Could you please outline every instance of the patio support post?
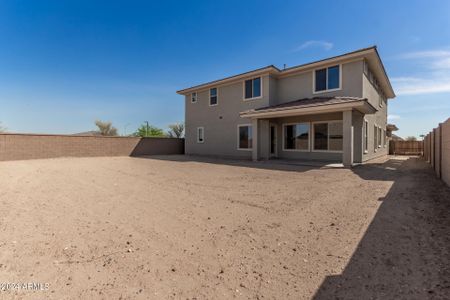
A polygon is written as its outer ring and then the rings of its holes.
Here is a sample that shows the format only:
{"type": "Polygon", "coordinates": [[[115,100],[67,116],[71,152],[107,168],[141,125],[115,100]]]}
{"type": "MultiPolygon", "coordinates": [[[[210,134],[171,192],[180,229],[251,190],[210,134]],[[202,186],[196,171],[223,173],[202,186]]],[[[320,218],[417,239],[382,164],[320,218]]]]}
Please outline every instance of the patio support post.
{"type": "Polygon", "coordinates": [[[256,119],[252,119],[252,159],[253,161],[257,161],[258,159],[258,134],[259,136],[258,129],[258,119],[254,118],[256,119]]]}
{"type": "Polygon", "coordinates": [[[343,112],[343,152],[342,156],[343,164],[346,167],[350,167],[352,166],[354,161],[353,154],[353,147],[354,143],[353,138],[353,133],[352,114],[352,110],[348,110],[343,112]]]}

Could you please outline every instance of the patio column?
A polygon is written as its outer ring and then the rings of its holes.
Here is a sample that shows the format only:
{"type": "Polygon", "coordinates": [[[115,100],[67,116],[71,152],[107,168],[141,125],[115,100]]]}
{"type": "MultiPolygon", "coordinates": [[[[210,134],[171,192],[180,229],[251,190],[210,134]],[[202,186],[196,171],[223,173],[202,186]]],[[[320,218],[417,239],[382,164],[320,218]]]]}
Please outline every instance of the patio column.
{"type": "Polygon", "coordinates": [[[252,160],[257,162],[258,158],[258,119],[254,118],[256,119],[252,119],[252,160]]]}
{"type": "Polygon", "coordinates": [[[353,133],[352,114],[352,110],[348,110],[343,112],[343,152],[342,156],[343,161],[343,165],[347,167],[351,167],[353,164],[354,159],[353,156],[353,133]]]}

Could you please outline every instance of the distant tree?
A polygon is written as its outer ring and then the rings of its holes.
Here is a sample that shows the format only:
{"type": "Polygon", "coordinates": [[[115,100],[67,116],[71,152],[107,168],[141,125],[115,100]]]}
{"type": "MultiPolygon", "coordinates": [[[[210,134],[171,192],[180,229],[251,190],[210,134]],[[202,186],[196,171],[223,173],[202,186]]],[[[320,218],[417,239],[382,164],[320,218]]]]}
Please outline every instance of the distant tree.
{"type": "Polygon", "coordinates": [[[6,132],[7,128],[2,126],[1,121],[0,124],[0,134],[2,132],[6,132]]]}
{"type": "Polygon", "coordinates": [[[174,138],[180,138],[184,137],[184,131],[185,127],[183,123],[176,123],[168,126],[169,127],[168,136],[174,138]]]}
{"type": "Polygon", "coordinates": [[[116,128],[112,126],[112,123],[108,121],[106,122],[98,120],[97,121],[96,119],[95,124],[98,128],[99,131],[101,135],[106,136],[117,136],[117,130],[116,128]]]}
{"type": "Polygon", "coordinates": [[[165,135],[163,130],[155,126],[149,125],[147,122],[146,124],[142,124],[133,135],[135,136],[144,137],[164,137],[165,135]]]}
{"type": "Polygon", "coordinates": [[[407,141],[417,141],[417,138],[414,136],[409,136],[404,139],[407,141]]]}

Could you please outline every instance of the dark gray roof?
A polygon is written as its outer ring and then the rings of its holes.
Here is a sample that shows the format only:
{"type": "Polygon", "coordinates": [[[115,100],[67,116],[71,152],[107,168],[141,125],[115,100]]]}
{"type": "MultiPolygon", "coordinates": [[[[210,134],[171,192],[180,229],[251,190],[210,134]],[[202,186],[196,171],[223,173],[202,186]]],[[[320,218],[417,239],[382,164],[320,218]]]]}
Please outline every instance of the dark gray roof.
{"type": "Polygon", "coordinates": [[[367,98],[351,97],[315,97],[313,98],[306,98],[281,104],[263,107],[242,112],[241,114],[258,112],[283,110],[292,109],[311,107],[323,106],[328,105],[345,103],[367,101],[367,98]]]}

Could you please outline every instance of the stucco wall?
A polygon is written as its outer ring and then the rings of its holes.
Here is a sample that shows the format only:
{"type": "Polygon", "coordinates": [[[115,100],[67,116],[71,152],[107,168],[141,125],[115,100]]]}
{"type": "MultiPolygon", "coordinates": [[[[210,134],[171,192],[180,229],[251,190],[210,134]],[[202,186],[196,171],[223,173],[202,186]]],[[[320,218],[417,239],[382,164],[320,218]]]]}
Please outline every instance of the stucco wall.
{"type": "Polygon", "coordinates": [[[386,155],[388,154],[388,142],[385,147],[383,144],[382,147],[375,150],[374,140],[374,126],[376,125],[382,128],[382,130],[386,130],[387,122],[387,116],[388,104],[389,100],[383,103],[383,104],[380,108],[379,103],[379,96],[376,90],[367,78],[366,75],[362,74],[363,90],[363,97],[368,99],[369,103],[371,103],[378,111],[374,114],[365,114],[364,119],[368,121],[368,149],[367,153],[363,153],[363,161],[386,155]]]}
{"type": "Polygon", "coordinates": [[[353,131],[354,147],[353,152],[354,162],[357,163],[361,163],[363,160],[363,126],[364,114],[363,114],[358,111],[353,111],[352,116],[353,131]]]}
{"type": "Polygon", "coordinates": [[[0,134],[0,161],[64,157],[81,157],[104,156],[134,156],[147,155],[170,154],[183,154],[184,150],[184,139],[160,138],[115,137],[72,136],[68,135],[50,135],[28,134],[0,134]]]}
{"type": "MultiPolygon", "coordinates": [[[[191,103],[191,95],[185,95],[186,149],[186,154],[207,155],[242,158],[250,159],[252,155],[251,151],[243,150],[238,150],[238,124],[251,124],[251,120],[240,118],[239,113],[246,110],[278,104],[305,98],[339,96],[366,97],[378,109],[377,113],[364,116],[369,123],[369,148],[367,153],[362,154],[362,145],[363,141],[362,134],[363,119],[360,113],[353,113],[354,139],[355,143],[354,150],[354,161],[359,162],[388,154],[388,146],[383,146],[375,151],[374,146],[373,126],[377,124],[385,131],[387,122],[387,102],[380,108],[378,102],[378,93],[365,76],[363,70],[363,60],[349,61],[342,63],[342,81],[340,90],[322,93],[313,93],[313,82],[314,68],[308,69],[295,75],[276,78],[270,75],[262,76],[262,98],[253,100],[244,101],[244,83],[245,79],[232,83],[217,86],[218,92],[218,106],[209,106],[209,89],[198,90],[197,103],[191,103]],[[197,127],[204,127],[204,143],[197,143],[197,127]]],[[[279,157],[310,157],[316,159],[328,158],[337,159],[338,155],[329,153],[311,154],[295,154],[289,153],[282,156],[280,150],[279,157]]],[[[260,129],[258,135],[261,139],[266,138],[263,134],[268,134],[265,127],[260,129]]],[[[281,143],[277,146],[281,148],[281,143]]],[[[279,142],[281,137],[280,131],[279,142]]]]}
{"type": "Polygon", "coordinates": [[[297,100],[305,98],[339,96],[345,96],[362,97],[362,83],[363,65],[363,61],[356,61],[342,64],[342,89],[337,91],[320,93],[313,93],[313,83],[314,69],[307,70],[294,76],[284,77],[278,79],[276,87],[277,91],[276,92],[278,104],[297,100]]]}
{"type": "Polygon", "coordinates": [[[186,130],[186,154],[210,155],[227,157],[231,156],[245,158],[251,158],[251,151],[237,150],[237,128],[238,124],[251,124],[250,120],[241,118],[239,114],[242,111],[269,105],[269,76],[267,75],[262,77],[262,98],[258,99],[244,101],[244,94],[243,81],[236,82],[225,86],[218,86],[218,105],[214,106],[209,106],[209,90],[203,90],[198,92],[198,99],[196,103],[191,103],[190,95],[185,97],[186,117],[185,116],[186,130]],[[197,127],[204,127],[204,143],[197,143],[197,127]]]}

